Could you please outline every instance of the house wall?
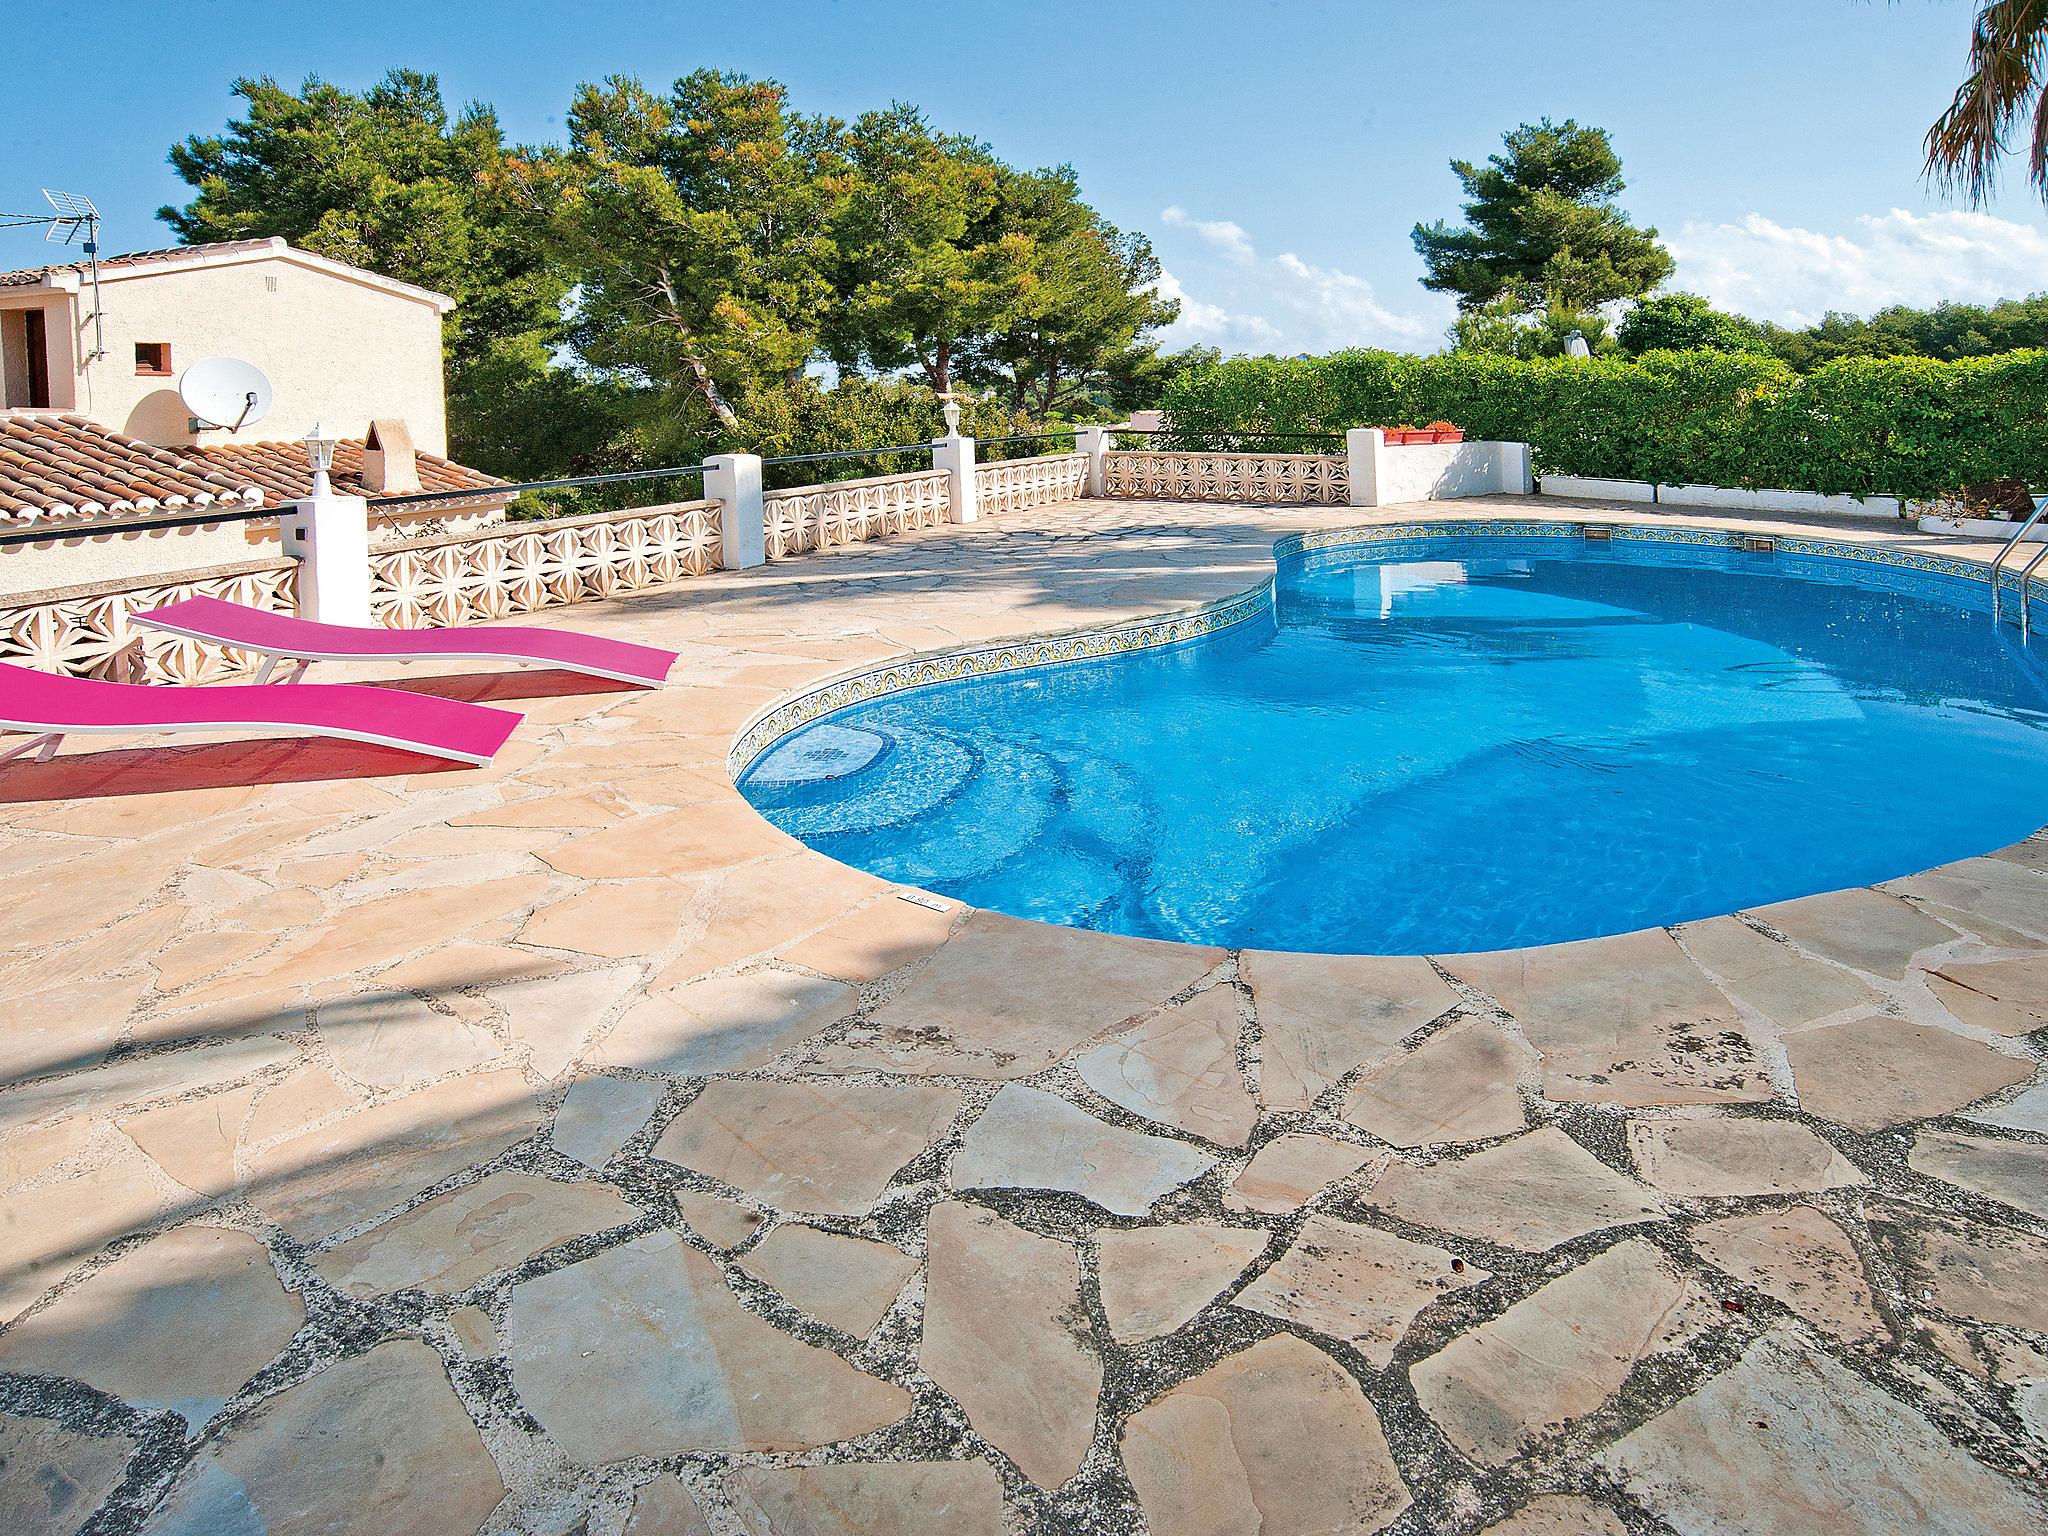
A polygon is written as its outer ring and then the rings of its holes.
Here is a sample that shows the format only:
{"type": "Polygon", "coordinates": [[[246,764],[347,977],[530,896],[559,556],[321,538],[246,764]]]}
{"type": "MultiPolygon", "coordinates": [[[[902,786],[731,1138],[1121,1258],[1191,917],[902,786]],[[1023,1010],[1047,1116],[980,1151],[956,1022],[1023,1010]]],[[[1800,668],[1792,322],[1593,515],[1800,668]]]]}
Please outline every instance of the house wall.
{"type": "Polygon", "coordinates": [[[82,372],[80,406],[94,419],[118,431],[166,446],[244,440],[282,441],[302,437],[317,421],[335,436],[362,436],[374,417],[405,419],[418,448],[441,456],[447,453],[440,310],[436,305],[276,257],[191,268],[158,268],[102,277],[106,356],[82,372]],[[193,363],[210,356],[236,356],[261,368],[272,384],[275,402],[259,427],[232,434],[222,431],[189,432],[187,411],[176,392],[177,378],[193,363]],[[170,342],[172,378],[137,377],[134,351],[137,342],[170,342]]]}
{"type": "Polygon", "coordinates": [[[93,344],[91,291],[0,290],[6,324],[20,325],[14,310],[50,306],[51,406],[82,414],[116,431],[169,447],[301,438],[317,421],[336,437],[361,437],[374,417],[403,417],[419,450],[446,456],[447,442],[442,353],[442,304],[431,295],[395,291],[333,267],[304,265],[287,253],[256,251],[185,265],[104,268],[100,284],[105,356],[86,363],[93,344]],[[190,364],[211,356],[234,356],[260,367],[274,387],[273,407],[259,425],[236,434],[211,429],[194,435],[176,386],[190,364]],[[169,342],[172,368],[168,377],[137,375],[136,344],[169,342]]]}

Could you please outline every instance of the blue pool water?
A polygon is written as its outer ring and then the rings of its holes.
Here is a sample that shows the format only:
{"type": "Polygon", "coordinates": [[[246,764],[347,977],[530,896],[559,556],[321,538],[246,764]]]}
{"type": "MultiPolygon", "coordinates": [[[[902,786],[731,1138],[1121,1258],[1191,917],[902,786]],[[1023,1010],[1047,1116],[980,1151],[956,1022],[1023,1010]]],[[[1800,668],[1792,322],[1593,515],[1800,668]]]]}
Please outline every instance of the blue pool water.
{"type": "Polygon", "coordinates": [[[2048,823],[2048,678],[2009,625],[1992,625],[1982,584],[1855,561],[1638,542],[1478,537],[1389,543],[1283,561],[1274,610],[1219,634],[1165,650],[926,688],[837,713],[784,738],[751,765],[740,786],[767,818],[823,853],[879,875],[1013,915],[1133,935],[1261,948],[1346,953],[1438,953],[1560,941],[1667,924],[1910,872],[2005,845],[2048,823]]]}

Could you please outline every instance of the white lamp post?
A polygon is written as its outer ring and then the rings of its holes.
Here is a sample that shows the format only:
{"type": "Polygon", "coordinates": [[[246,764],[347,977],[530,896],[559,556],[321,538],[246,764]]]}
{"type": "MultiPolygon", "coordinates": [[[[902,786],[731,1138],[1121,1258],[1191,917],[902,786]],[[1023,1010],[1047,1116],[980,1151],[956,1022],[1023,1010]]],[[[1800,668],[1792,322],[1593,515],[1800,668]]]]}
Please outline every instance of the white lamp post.
{"type": "Polygon", "coordinates": [[[317,421],[302,440],[312,474],[311,495],[317,499],[332,495],[329,477],[338,441],[335,437],[325,434],[321,425],[317,421]]]}
{"type": "Polygon", "coordinates": [[[956,438],[960,436],[961,406],[951,390],[940,395],[947,438],[956,438]]]}

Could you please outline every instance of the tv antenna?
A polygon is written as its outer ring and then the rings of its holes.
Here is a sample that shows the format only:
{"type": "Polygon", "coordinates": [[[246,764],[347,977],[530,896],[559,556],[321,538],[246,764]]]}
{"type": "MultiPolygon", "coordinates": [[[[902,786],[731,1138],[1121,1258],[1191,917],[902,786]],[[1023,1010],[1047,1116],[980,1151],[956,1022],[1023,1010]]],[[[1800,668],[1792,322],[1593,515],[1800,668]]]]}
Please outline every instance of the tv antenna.
{"type": "Polygon", "coordinates": [[[52,211],[47,214],[0,214],[0,229],[42,224],[46,241],[67,245],[80,240],[82,252],[86,257],[92,293],[94,344],[85,361],[89,363],[105,356],[98,262],[101,217],[91,200],[81,195],[45,188],[42,195],[52,211]]]}

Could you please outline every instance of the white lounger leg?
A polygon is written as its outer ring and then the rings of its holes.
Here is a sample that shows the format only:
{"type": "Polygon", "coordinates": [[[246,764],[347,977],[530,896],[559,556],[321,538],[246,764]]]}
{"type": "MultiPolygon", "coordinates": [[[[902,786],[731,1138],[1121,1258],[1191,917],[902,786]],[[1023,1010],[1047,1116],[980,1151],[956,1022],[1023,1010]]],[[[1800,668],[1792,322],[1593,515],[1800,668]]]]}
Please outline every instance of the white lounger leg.
{"type": "Polygon", "coordinates": [[[35,755],[33,760],[39,762],[48,761],[56,752],[63,738],[62,733],[46,733],[32,736],[27,740],[9,749],[0,752],[0,762],[10,761],[33,751],[35,755]]]}
{"type": "MultiPolygon", "coordinates": [[[[267,658],[257,674],[254,681],[259,685],[268,683],[280,661],[289,659],[278,655],[272,655],[267,658]]],[[[309,659],[290,658],[293,669],[289,676],[282,679],[283,684],[295,683],[303,678],[310,665],[309,659]]]]}

